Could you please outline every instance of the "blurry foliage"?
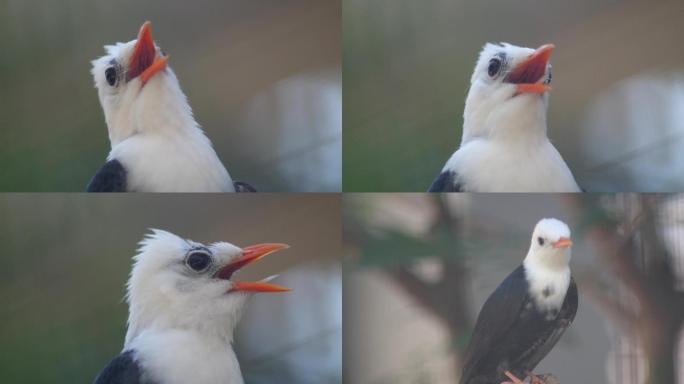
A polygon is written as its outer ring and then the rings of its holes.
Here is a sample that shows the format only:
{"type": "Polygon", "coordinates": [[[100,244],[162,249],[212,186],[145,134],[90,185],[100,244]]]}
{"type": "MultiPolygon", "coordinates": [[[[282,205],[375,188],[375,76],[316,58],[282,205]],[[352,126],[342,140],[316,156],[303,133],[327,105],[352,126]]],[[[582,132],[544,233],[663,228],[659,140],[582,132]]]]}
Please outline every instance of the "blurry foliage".
{"type": "MultiPolygon", "coordinates": [[[[371,267],[388,268],[409,266],[422,259],[435,257],[446,261],[489,258],[493,252],[507,249],[506,243],[520,241],[520,234],[515,231],[497,234],[496,240],[486,233],[464,233],[454,230],[453,225],[448,218],[451,214],[439,194],[426,195],[425,199],[439,207],[440,218],[432,223],[426,234],[413,234],[399,228],[378,225],[371,223],[371,216],[381,214],[373,205],[373,201],[366,201],[358,194],[344,200],[343,218],[346,244],[354,246],[358,251],[358,256],[346,264],[348,268],[362,268],[371,267]]],[[[396,194],[391,199],[402,200],[402,195],[396,194]]]]}
{"type": "MultiPolygon", "coordinates": [[[[684,321],[684,293],[679,289],[681,276],[676,276],[681,264],[681,255],[673,255],[662,239],[662,233],[679,223],[663,221],[664,216],[680,217],[684,213],[681,196],[674,196],[650,194],[622,194],[603,198],[601,202],[605,217],[613,216],[617,220],[602,220],[587,228],[585,234],[598,250],[598,257],[604,270],[612,275],[613,283],[608,286],[597,285],[596,281],[606,281],[592,274],[582,276],[584,289],[602,308],[606,316],[613,324],[615,332],[625,336],[642,351],[643,357],[628,356],[619,358],[614,363],[618,368],[627,365],[633,372],[630,379],[637,377],[641,359],[647,368],[646,384],[673,383],[677,381],[679,347],[684,321]],[[662,207],[669,207],[668,211],[663,212],[662,207]]],[[[571,204],[581,212],[598,209],[590,200],[570,197],[571,204]]],[[[676,239],[675,247],[681,246],[681,228],[676,239]]],[[[618,341],[616,348],[624,342],[618,341]]]]}
{"type": "Polygon", "coordinates": [[[428,239],[424,239],[398,231],[390,230],[384,232],[376,236],[369,237],[364,243],[360,260],[360,267],[373,267],[371,266],[388,267],[394,265],[405,265],[424,257],[444,255],[449,255],[457,257],[463,253],[458,251],[460,242],[452,237],[445,226],[440,226],[434,230],[433,236],[428,239]]]}
{"type": "MultiPolygon", "coordinates": [[[[358,262],[348,268],[379,268],[403,291],[421,307],[444,323],[449,333],[455,349],[462,352],[466,347],[471,329],[470,311],[467,305],[466,285],[468,281],[468,269],[465,264],[466,255],[472,255],[475,249],[488,249],[487,245],[462,235],[460,217],[448,207],[440,194],[427,195],[416,196],[392,195],[387,197],[387,202],[395,202],[391,209],[401,209],[401,204],[422,203],[428,202],[435,205],[438,215],[425,233],[421,235],[400,230],[401,223],[397,229],[371,225],[368,221],[373,214],[381,215],[381,209],[373,206],[372,200],[365,201],[357,195],[345,199],[345,204],[350,212],[345,215],[345,243],[358,251],[358,262]],[[431,259],[439,261],[441,276],[435,280],[424,279],[412,269],[421,260],[431,259]]],[[[415,369],[391,374],[400,377],[400,382],[410,382],[431,383],[433,373],[420,362],[427,357],[422,351],[414,351],[417,356],[408,359],[419,366],[415,369]]]]}

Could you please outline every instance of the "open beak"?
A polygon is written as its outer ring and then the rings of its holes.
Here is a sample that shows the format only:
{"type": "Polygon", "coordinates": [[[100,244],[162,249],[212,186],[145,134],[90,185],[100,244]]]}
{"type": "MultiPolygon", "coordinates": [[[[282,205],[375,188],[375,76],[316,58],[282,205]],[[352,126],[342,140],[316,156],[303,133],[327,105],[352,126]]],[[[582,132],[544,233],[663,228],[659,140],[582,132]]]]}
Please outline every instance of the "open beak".
{"type": "Polygon", "coordinates": [[[568,238],[564,237],[561,237],[559,240],[551,244],[555,248],[566,248],[572,245],[572,240],[568,238]]]}
{"type": "Polygon", "coordinates": [[[517,93],[531,93],[542,94],[551,90],[550,85],[538,82],[543,78],[546,71],[550,56],[555,47],[553,44],[547,44],[540,47],[524,61],[516,66],[506,77],[506,81],[517,85],[517,93]]]}
{"type": "MultiPolygon", "coordinates": [[[[243,248],[241,255],[220,269],[213,277],[228,280],[237,271],[245,266],[261,259],[270,254],[283,249],[289,248],[290,245],[278,243],[264,243],[243,248]]],[[[290,288],[285,287],[274,284],[268,283],[268,279],[256,282],[244,281],[240,281],[234,282],[232,289],[229,291],[258,292],[283,292],[290,291],[290,288]]]]}
{"type": "Polygon", "coordinates": [[[137,40],[128,67],[127,82],[139,76],[140,76],[143,85],[156,74],[165,69],[168,61],[168,56],[158,56],[151,31],[151,21],[146,21],[142,26],[139,32],[137,40]]]}

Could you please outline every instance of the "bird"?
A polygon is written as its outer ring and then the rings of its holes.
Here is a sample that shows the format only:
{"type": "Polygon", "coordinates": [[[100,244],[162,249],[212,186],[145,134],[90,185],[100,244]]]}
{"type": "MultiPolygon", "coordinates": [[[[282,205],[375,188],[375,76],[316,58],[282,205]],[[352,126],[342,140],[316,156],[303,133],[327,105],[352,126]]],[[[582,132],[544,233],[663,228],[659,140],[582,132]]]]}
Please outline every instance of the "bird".
{"type": "Polygon", "coordinates": [[[127,285],[126,300],[129,306],[128,327],[122,352],[110,361],[94,380],[94,384],[123,384],[144,383],[167,384],[183,383],[212,384],[217,383],[244,384],[236,354],[232,349],[233,333],[247,300],[255,292],[285,292],[291,289],[268,282],[276,276],[254,282],[234,280],[234,274],[243,267],[272,253],[290,247],[280,243],[264,243],[241,248],[225,241],[207,245],[184,239],[167,231],[155,229],[141,240],[127,285]]]}
{"type": "Polygon", "coordinates": [[[552,74],[549,59],[554,48],[554,44],[545,44],[535,50],[506,43],[495,44],[487,43],[482,50],[471,78],[471,85],[465,102],[463,129],[460,147],[450,158],[429,188],[428,192],[580,192],[580,188],[566,163],[547,137],[546,112],[552,74]]]}
{"type": "Polygon", "coordinates": [[[92,61],[92,73],[107,125],[111,149],[106,161],[91,179],[86,188],[88,192],[254,192],[255,188],[244,182],[234,182],[213,148],[211,142],[195,120],[193,114],[176,76],[168,64],[169,57],[155,43],[152,37],[151,22],[147,21],[141,26],[136,40],[105,46],[106,55],[92,61]]]}
{"type": "Polygon", "coordinates": [[[578,306],[577,286],[572,276],[569,266],[572,242],[569,227],[562,221],[552,218],[545,218],[538,222],[533,231],[530,248],[521,265],[511,272],[486,300],[477,318],[473,333],[465,354],[460,384],[485,384],[500,383],[508,378],[515,384],[522,384],[521,376],[528,375],[533,383],[541,381],[530,372],[551,350],[575,318],[578,306]]]}

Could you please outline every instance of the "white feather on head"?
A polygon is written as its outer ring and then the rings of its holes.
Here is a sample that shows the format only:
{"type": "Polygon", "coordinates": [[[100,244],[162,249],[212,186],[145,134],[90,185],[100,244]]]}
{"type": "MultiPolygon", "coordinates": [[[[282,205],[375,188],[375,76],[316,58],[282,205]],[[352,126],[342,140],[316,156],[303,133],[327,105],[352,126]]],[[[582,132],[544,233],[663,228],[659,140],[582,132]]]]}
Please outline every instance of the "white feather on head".
{"type": "Polygon", "coordinates": [[[229,243],[221,242],[205,246],[189,240],[185,240],[167,231],[155,229],[141,241],[139,251],[134,257],[134,263],[128,283],[126,299],[129,305],[128,328],[125,345],[129,344],[141,333],[150,329],[161,330],[190,330],[224,342],[232,342],[234,329],[238,322],[249,294],[238,292],[227,293],[231,288],[233,283],[229,280],[217,279],[212,277],[213,269],[199,275],[185,266],[185,259],[189,252],[196,249],[205,249],[212,255],[214,268],[220,267],[241,254],[241,249],[229,243]]]}
{"type": "MultiPolygon", "coordinates": [[[[548,99],[548,92],[543,95],[534,94],[516,95],[516,85],[503,81],[507,74],[520,63],[529,57],[535,50],[530,48],[520,47],[507,43],[496,44],[486,43],[481,52],[471,78],[471,85],[466,100],[464,112],[464,121],[462,143],[476,137],[518,136],[524,137],[546,136],[546,110],[548,99]],[[504,57],[502,70],[493,79],[488,73],[488,67],[491,59],[503,53],[504,57]]],[[[545,76],[550,72],[549,67],[545,76]]]]}

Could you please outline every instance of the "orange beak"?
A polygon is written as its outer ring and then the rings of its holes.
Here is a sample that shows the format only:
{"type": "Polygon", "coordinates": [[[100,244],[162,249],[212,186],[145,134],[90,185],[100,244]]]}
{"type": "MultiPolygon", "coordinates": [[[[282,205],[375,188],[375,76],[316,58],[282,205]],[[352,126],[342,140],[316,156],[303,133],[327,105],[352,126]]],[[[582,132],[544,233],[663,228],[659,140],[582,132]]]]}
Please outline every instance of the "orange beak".
{"type": "Polygon", "coordinates": [[[152,37],[151,28],[151,22],[146,21],[142,26],[139,32],[137,40],[128,66],[127,81],[129,81],[140,76],[143,85],[156,74],[165,69],[168,61],[168,56],[163,56],[157,55],[157,51],[152,37]]]}
{"type": "Polygon", "coordinates": [[[555,47],[553,44],[547,44],[540,47],[524,61],[516,66],[506,77],[506,81],[510,83],[517,84],[517,93],[531,93],[542,94],[551,90],[551,86],[539,82],[545,74],[550,57],[555,47]]]}
{"type": "MultiPolygon", "coordinates": [[[[289,245],[277,243],[267,243],[254,245],[243,248],[241,255],[220,269],[213,277],[226,280],[231,278],[234,273],[245,266],[261,259],[266,256],[279,250],[289,248],[289,245]]],[[[256,282],[244,281],[236,281],[230,291],[257,292],[284,292],[289,291],[292,289],[263,281],[256,282]]]]}
{"type": "Polygon", "coordinates": [[[564,237],[561,237],[559,240],[551,244],[555,248],[564,248],[568,247],[572,245],[572,240],[568,238],[564,237]]]}

